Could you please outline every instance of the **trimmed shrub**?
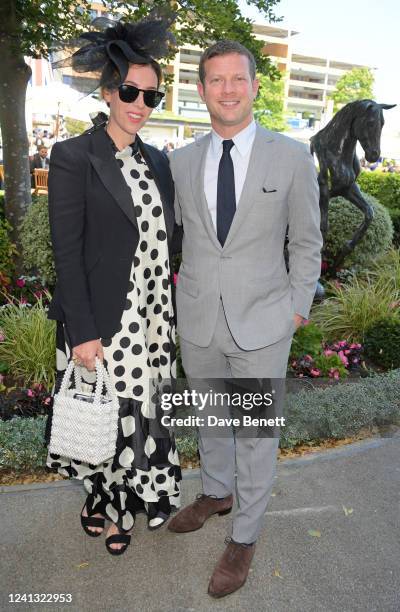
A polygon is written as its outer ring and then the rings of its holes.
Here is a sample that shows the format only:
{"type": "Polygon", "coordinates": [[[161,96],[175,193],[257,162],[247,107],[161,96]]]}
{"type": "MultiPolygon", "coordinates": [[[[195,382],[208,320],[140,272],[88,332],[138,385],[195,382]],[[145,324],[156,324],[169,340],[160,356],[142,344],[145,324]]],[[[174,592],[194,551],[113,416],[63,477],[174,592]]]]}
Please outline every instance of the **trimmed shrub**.
{"type": "Polygon", "coordinates": [[[37,273],[43,285],[51,287],[55,285],[56,276],[53,255],[48,214],[48,204],[46,196],[38,196],[32,203],[23,220],[20,227],[20,235],[24,266],[27,273],[37,273]]]}
{"type": "Polygon", "coordinates": [[[376,375],[356,383],[348,384],[340,384],[333,387],[311,391],[303,391],[297,394],[289,394],[287,398],[286,411],[286,426],[282,428],[280,443],[281,448],[291,448],[300,443],[313,443],[330,438],[341,439],[355,435],[366,427],[370,428],[392,424],[400,424],[400,397],[399,393],[400,377],[400,370],[394,370],[384,375],[376,375]]]}
{"type": "Polygon", "coordinates": [[[396,208],[388,209],[389,211],[393,226],[393,243],[396,247],[400,248],[400,207],[396,208]]]}
{"type": "Polygon", "coordinates": [[[323,303],[313,306],[312,319],[321,329],[326,339],[334,341],[339,338],[354,342],[364,343],[364,337],[367,330],[376,322],[391,315],[395,304],[400,298],[400,290],[394,286],[393,278],[382,276],[375,279],[359,280],[355,277],[347,283],[338,286],[333,283],[328,284],[332,296],[326,299],[323,303]]]}
{"type": "Polygon", "coordinates": [[[7,363],[14,378],[22,378],[22,386],[28,387],[32,383],[41,383],[48,389],[52,389],[55,379],[55,358],[56,354],[55,337],[55,322],[48,319],[46,310],[43,306],[42,300],[38,298],[37,303],[30,307],[22,304],[12,303],[5,306],[0,310],[0,326],[4,339],[0,344],[0,361],[7,363]]]}
{"type": "MultiPolygon", "coordinates": [[[[357,244],[353,252],[345,259],[344,267],[366,268],[378,257],[391,247],[393,235],[393,225],[388,210],[373,197],[364,193],[364,197],[374,210],[374,218],[362,240],[357,244]]],[[[330,200],[329,211],[329,230],[325,247],[328,260],[334,259],[341,250],[346,242],[351,239],[355,231],[364,219],[363,213],[355,206],[342,197],[337,197],[330,200]]]]}
{"type": "Polygon", "coordinates": [[[2,220],[0,216],[0,290],[2,286],[10,283],[14,273],[15,268],[14,263],[14,258],[17,253],[15,244],[11,242],[10,234],[11,226],[6,219],[2,220]]]}
{"type": "Polygon", "coordinates": [[[381,204],[390,209],[395,208],[400,208],[400,175],[395,173],[387,173],[366,171],[362,171],[357,179],[357,183],[362,191],[376,198],[381,204]]]}
{"type": "MultiPolygon", "coordinates": [[[[399,394],[400,370],[394,370],[384,375],[376,375],[356,383],[336,385],[325,389],[317,389],[313,391],[303,391],[297,394],[288,394],[286,404],[286,426],[281,429],[280,448],[292,448],[298,444],[315,443],[330,438],[340,439],[356,434],[366,427],[370,428],[392,424],[400,424],[400,398],[399,394]]],[[[40,416],[36,418],[14,418],[8,421],[0,421],[0,469],[26,470],[44,468],[48,450],[44,446],[44,437],[46,418],[40,416]]],[[[194,461],[197,457],[197,442],[196,431],[176,438],[177,447],[182,460],[194,461]]]]}
{"type": "Polygon", "coordinates": [[[44,444],[44,437],[46,422],[46,417],[30,418],[25,418],[17,417],[7,421],[0,421],[0,470],[13,470],[17,471],[37,469],[45,466],[47,454],[47,450],[44,444]]]}
{"type": "Polygon", "coordinates": [[[365,344],[364,348],[366,354],[376,365],[381,366],[387,369],[396,368],[400,368],[400,318],[393,315],[392,317],[380,320],[373,325],[365,334],[365,344]]]}

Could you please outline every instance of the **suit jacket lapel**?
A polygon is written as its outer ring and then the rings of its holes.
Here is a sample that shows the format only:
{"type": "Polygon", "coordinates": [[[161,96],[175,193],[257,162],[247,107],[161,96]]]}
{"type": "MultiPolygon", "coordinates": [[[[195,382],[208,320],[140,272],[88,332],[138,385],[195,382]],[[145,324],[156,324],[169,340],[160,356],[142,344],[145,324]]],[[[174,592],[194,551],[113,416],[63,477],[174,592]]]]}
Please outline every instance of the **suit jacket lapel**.
{"type": "Polygon", "coordinates": [[[173,233],[175,220],[173,207],[174,201],[174,195],[172,189],[172,180],[169,169],[168,160],[165,158],[165,164],[160,162],[160,153],[154,155],[152,148],[145,145],[137,134],[139,148],[153,176],[155,182],[160,194],[160,198],[162,203],[167,234],[169,239],[171,238],[173,233]]]}
{"type": "Polygon", "coordinates": [[[197,147],[194,151],[194,158],[190,166],[191,181],[193,196],[193,198],[198,208],[200,216],[204,224],[213,243],[220,249],[222,248],[215,231],[212,221],[204,191],[204,176],[206,159],[211,137],[211,132],[204,137],[200,139],[196,142],[197,147]]]}
{"type": "Polygon", "coordinates": [[[138,229],[137,221],[130,189],[127,185],[120,170],[117,161],[112,153],[111,145],[108,137],[103,128],[99,128],[92,133],[93,149],[94,153],[88,152],[89,158],[93,166],[104,186],[117,203],[133,225],[138,229]]]}
{"type": "Polygon", "coordinates": [[[228,246],[235,234],[237,232],[253,204],[255,196],[259,193],[265,183],[270,168],[268,161],[270,158],[270,152],[268,148],[272,145],[267,143],[272,143],[274,138],[272,133],[265,130],[258,125],[257,127],[246,176],[239,202],[237,204],[237,208],[227,237],[224,245],[224,249],[228,246]]]}

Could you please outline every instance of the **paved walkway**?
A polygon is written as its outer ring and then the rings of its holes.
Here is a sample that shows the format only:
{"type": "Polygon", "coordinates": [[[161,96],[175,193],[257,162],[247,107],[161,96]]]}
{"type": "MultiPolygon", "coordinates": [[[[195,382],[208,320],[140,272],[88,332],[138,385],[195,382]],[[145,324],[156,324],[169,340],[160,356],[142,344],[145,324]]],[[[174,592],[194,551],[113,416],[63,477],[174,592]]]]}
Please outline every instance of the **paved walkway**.
{"type": "MultiPolygon", "coordinates": [[[[299,459],[280,462],[273,496],[267,512],[266,527],[259,542],[252,570],[245,586],[240,591],[221,600],[213,600],[206,594],[209,577],[221,552],[229,517],[212,517],[204,528],[191,534],[175,535],[163,529],[154,533],[147,531],[144,515],[139,515],[130,549],[121,557],[111,557],[105,549],[103,537],[91,540],[80,528],[78,516],[85,499],[81,485],[75,482],[2,488],[0,496],[0,542],[1,610],[25,609],[34,610],[165,612],[202,612],[226,610],[264,612],[400,612],[400,521],[399,502],[400,480],[400,435],[390,438],[378,439],[299,459]],[[72,593],[72,604],[9,604],[8,593],[72,593]]],[[[183,484],[183,500],[186,504],[201,489],[198,473],[188,471],[183,484]]]]}

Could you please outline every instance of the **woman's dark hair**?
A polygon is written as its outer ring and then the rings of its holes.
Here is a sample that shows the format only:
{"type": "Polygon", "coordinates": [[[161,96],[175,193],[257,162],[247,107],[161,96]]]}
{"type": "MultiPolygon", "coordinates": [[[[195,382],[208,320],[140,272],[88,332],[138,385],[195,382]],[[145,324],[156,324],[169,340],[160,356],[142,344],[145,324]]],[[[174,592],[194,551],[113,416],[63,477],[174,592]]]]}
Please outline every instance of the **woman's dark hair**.
{"type": "MultiPolygon", "coordinates": [[[[122,83],[120,74],[115,65],[111,61],[107,62],[102,71],[99,84],[100,89],[104,89],[113,90],[117,89],[122,83]]],[[[157,77],[157,89],[162,81],[162,71],[160,65],[155,60],[151,60],[146,64],[139,64],[142,65],[150,65],[154,71],[157,77]]]]}

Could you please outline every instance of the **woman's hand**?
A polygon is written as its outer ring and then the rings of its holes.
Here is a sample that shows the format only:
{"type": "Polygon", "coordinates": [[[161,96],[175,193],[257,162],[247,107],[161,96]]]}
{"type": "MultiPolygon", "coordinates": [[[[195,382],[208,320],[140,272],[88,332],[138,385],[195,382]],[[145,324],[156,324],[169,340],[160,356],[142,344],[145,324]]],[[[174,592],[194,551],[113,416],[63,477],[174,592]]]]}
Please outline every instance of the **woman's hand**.
{"type": "Polygon", "coordinates": [[[76,346],[72,350],[72,358],[77,365],[81,365],[85,367],[90,371],[95,371],[95,358],[98,357],[102,362],[104,358],[103,349],[100,339],[89,341],[76,346]]]}

